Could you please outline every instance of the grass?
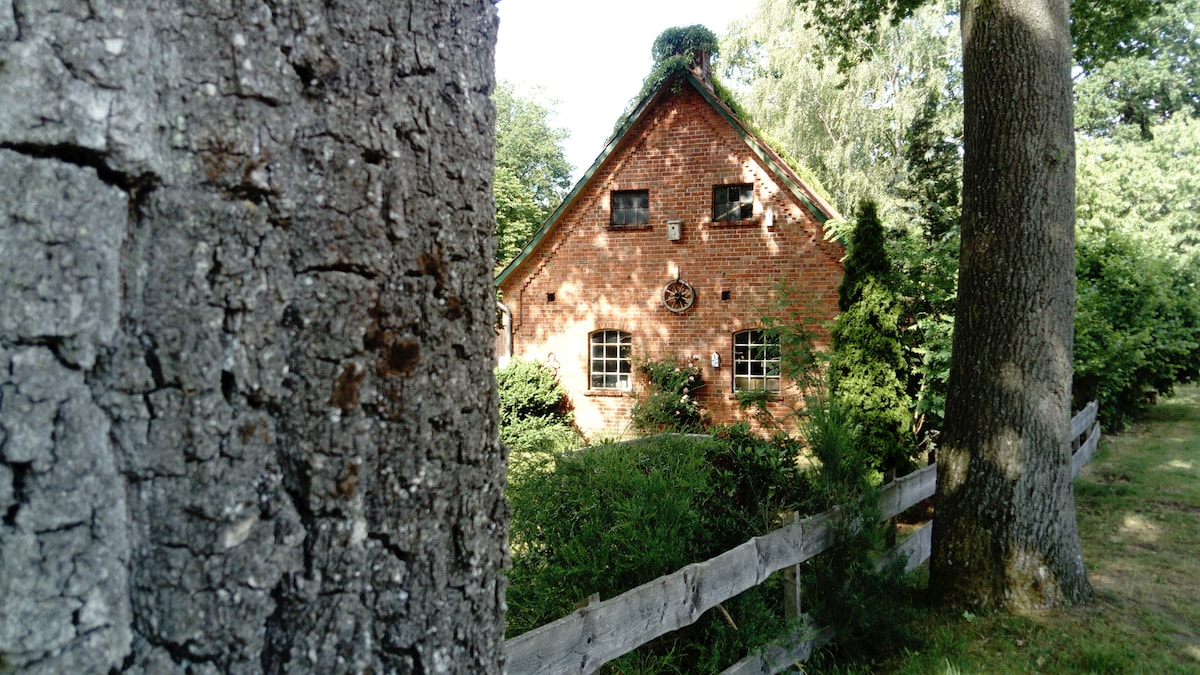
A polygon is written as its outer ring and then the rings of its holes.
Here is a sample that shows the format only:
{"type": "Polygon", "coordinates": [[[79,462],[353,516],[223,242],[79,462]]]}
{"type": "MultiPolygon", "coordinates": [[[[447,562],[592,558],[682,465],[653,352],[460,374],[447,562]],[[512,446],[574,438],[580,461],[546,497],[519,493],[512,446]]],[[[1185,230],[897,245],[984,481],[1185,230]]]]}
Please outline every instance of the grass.
{"type": "Polygon", "coordinates": [[[1098,597],[1087,606],[1023,616],[995,613],[983,615],[927,610],[913,628],[921,646],[878,662],[853,666],[814,661],[808,672],[926,674],[1013,673],[1200,674],[1200,389],[1188,386],[1152,408],[1147,418],[1128,432],[1106,438],[1075,484],[1078,520],[1089,577],[1098,597]]]}

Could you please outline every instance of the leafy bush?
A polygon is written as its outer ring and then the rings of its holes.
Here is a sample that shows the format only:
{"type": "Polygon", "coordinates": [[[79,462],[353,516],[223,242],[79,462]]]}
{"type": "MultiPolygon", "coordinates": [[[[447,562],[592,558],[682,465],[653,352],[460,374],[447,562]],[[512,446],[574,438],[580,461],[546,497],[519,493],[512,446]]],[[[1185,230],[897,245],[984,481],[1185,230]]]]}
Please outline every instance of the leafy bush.
{"type": "Polygon", "coordinates": [[[634,426],[643,432],[654,433],[674,432],[687,433],[703,431],[707,424],[706,415],[697,398],[697,393],[704,385],[702,372],[692,361],[683,366],[673,361],[663,361],[648,360],[637,364],[637,371],[643,375],[647,383],[645,389],[639,393],[631,409],[631,415],[634,426]]]}
{"type": "Polygon", "coordinates": [[[849,660],[885,653],[899,645],[906,646],[912,641],[907,625],[914,615],[915,585],[903,572],[902,562],[882,571],[875,570],[875,556],[885,550],[891,526],[879,526],[880,512],[875,491],[879,486],[879,475],[871,466],[869,449],[856,441],[850,416],[834,398],[820,397],[809,401],[804,432],[810,451],[820,463],[812,476],[811,510],[822,511],[837,505],[843,509],[835,546],[805,564],[804,593],[808,609],[820,625],[834,627],[834,647],[840,659],[849,660]]]}
{"type": "MultiPolygon", "coordinates": [[[[719,429],[715,439],[701,439],[669,435],[620,444],[608,444],[558,456],[541,471],[525,472],[507,491],[513,514],[510,530],[512,565],[509,575],[507,633],[512,636],[561,617],[594,592],[606,599],[694,562],[702,561],[779,526],[784,515],[807,499],[807,482],[795,464],[795,444],[777,444],[753,436],[745,425],[719,429]]],[[[733,630],[718,612],[711,612],[694,625],[653,642],[620,661],[618,668],[666,670],[693,672],[719,670],[785,630],[781,591],[777,581],[722,604],[739,629],[733,630]]]]}
{"type": "Polygon", "coordinates": [[[1077,256],[1077,289],[1073,394],[1077,408],[1094,399],[1100,403],[1099,416],[1107,428],[1120,429],[1140,415],[1148,404],[1148,391],[1169,394],[1176,383],[1195,381],[1200,365],[1200,300],[1194,290],[1198,276],[1164,251],[1154,251],[1154,245],[1117,231],[1083,232],[1080,237],[1077,256]]]}
{"type": "Polygon", "coordinates": [[[580,435],[572,425],[573,417],[566,393],[551,369],[539,363],[513,359],[506,366],[495,371],[499,395],[500,413],[500,440],[509,447],[514,456],[513,463],[520,463],[522,454],[554,452],[579,446],[580,435]]]}

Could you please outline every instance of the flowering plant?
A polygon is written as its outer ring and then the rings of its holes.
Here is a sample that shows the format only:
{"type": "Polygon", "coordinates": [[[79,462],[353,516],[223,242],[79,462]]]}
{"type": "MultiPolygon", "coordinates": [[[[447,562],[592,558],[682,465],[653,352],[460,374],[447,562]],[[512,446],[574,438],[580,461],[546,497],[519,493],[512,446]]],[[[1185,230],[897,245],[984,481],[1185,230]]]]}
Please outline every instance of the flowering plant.
{"type": "Polygon", "coordinates": [[[707,421],[705,412],[698,399],[697,392],[704,387],[703,373],[696,363],[697,357],[693,356],[684,364],[671,360],[648,360],[637,363],[636,368],[646,381],[644,390],[639,391],[631,412],[636,427],[647,432],[698,432],[705,428],[707,421]]]}

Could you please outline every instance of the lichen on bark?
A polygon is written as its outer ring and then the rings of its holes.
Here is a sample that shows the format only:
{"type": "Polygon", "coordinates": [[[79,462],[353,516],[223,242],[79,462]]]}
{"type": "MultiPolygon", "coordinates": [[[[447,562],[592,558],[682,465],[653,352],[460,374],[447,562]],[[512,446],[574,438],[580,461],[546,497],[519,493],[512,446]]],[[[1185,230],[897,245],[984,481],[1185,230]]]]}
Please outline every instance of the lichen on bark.
{"type": "Polygon", "coordinates": [[[497,18],[487,0],[345,4],[336,8],[314,0],[198,7],[186,1],[122,7],[28,0],[0,9],[0,255],[0,337],[0,608],[0,651],[6,665],[31,672],[498,671],[501,666],[506,517],[491,368],[491,57],[497,18]]]}

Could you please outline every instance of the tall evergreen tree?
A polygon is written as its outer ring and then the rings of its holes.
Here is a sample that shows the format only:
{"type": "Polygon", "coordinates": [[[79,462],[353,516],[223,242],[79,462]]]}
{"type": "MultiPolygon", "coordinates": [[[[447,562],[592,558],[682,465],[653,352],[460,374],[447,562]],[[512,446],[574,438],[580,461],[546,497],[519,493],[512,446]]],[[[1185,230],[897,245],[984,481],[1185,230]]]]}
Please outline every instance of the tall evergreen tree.
{"type": "Polygon", "coordinates": [[[885,238],[882,223],[878,216],[878,208],[875,201],[867,199],[861,202],[856,217],[856,222],[844,264],[844,277],[839,289],[839,308],[843,313],[861,298],[866,283],[872,279],[889,283],[892,272],[891,263],[885,248],[885,238]]]}
{"type": "Polygon", "coordinates": [[[900,472],[909,464],[914,445],[911,429],[911,399],[907,392],[907,369],[900,333],[900,306],[891,282],[891,266],[884,245],[883,227],[874,202],[866,200],[860,206],[845,265],[845,275],[839,290],[839,304],[842,310],[832,329],[833,355],[829,370],[831,395],[846,413],[853,429],[855,441],[880,471],[900,472]]]}

